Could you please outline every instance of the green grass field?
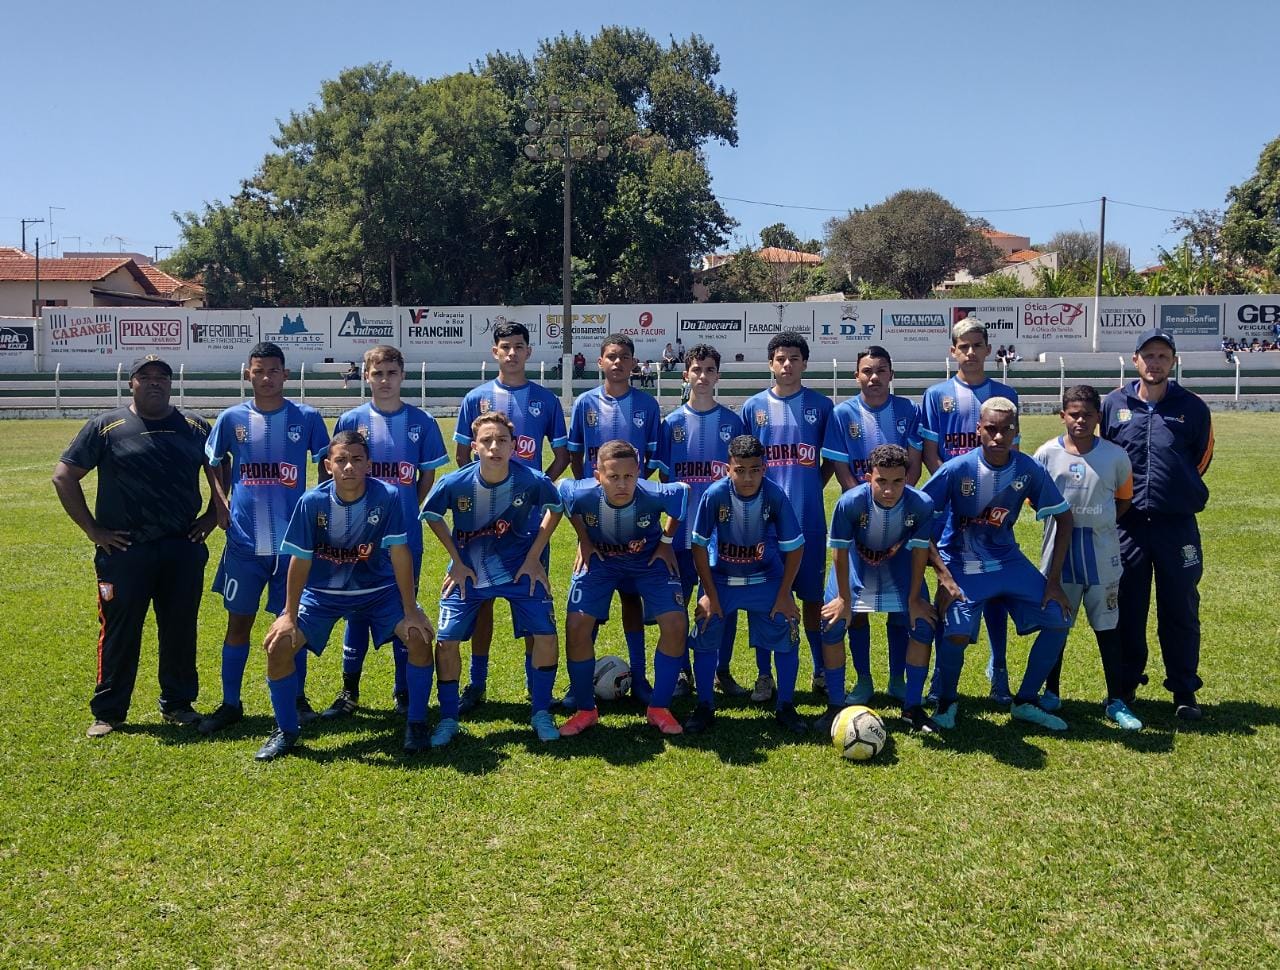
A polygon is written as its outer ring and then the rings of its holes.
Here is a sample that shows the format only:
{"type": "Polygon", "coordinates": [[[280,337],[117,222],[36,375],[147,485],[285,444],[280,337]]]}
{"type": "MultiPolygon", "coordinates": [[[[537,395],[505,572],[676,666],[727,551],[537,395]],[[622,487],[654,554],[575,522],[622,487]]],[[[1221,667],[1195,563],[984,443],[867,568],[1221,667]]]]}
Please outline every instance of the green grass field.
{"type": "MultiPolygon", "coordinates": [[[[985,698],[983,645],[969,652],[960,727],[937,743],[893,730],[889,747],[869,765],[844,763],[829,744],[785,738],[759,708],[729,703],[706,739],[662,741],[630,706],[609,709],[598,729],[579,739],[540,746],[528,730],[521,658],[505,633],[497,638],[488,705],[447,753],[403,760],[400,726],[390,712],[391,664],[386,651],[369,659],[364,696],[370,708],[339,726],[308,731],[298,755],[263,767],[251,757],[271,726],[260,653],[250,659],[244,723],[209,741],[161,724],[156,704],[154,628],[150,627],[129,725],[102,741],[85,740],[97,628],[90,546],[60,511],[48,477],[79,422],[8,422],[0,462],[0,602],[8,618],[0,664],[0,966],[130,967],[474,965],[521,966],[881,965],[1274,966],[1280,947],[1280,698],[1274,601],[1280,522],[1275,510],[1277,415],[1219,414],[1210,510],[1200,520],[1205,537],[1203,725],[1180,730],[1162,689],[1146,688],[1135,710],[1149,728],[1126,736],[1101,719],[1102,674],[1090,633],[1073,631],[1063,681],[1070,732],[1060,737],[1014,723],[985,698]]],[[[200,709],[216,706],[223,610],[211,593],[202,605],[200,709]]],[[[324,705],[340,685],[338,648],[310,664],[309,696],[324,705]]],[[[552,579],[562,595],[572,548],[566,529],[556,540],[552,579]]],[[[1056,418],[1026,419],[1027,451],[1056,431],[1056,418]]],[[[753,679],[753,661],[741,639],[734,665],[740,681],[753,679]]],[[[616,621],[605,630],[601,651],[626,655],[616,621]]],[[[445,563],[429,552],[423,591],[437,583],[445,563]]],[[[1038,525],[1019,525],[1025,548],[1039,550],[1038,525]]],[[[883,683],[884,637],[877,631],[872,659],[883,683]]],[[[1010,664],[1019,671],[1026,642],[1013,637],[1010,664]]],[[[800,693],[802,713],[820,713],[814,697],[800,693]]]]}

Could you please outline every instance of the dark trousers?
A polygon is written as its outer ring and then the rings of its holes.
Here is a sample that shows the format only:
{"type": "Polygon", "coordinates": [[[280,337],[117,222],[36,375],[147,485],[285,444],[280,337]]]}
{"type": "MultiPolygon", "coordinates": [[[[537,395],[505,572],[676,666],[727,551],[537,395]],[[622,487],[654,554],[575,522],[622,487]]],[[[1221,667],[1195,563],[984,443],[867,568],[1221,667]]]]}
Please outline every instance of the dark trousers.
{"type": "Polygon", "coordinates": [[[1166,675],[1164,686],[1175,695],[1192,693],[1202,686],[1198,673],[1201,634],[1200,630],[1198,585],[1203,572],[1201,540],[1195,517],[1150,515],[1132,510],[1120,522],[1119,532],[1123,569],[1119,592],[1119,629],[1122,639],[1126,693],[1138,687],[1148,659],[1147,626],[1153,576],[1156,590],[1157,631],[1166,675]]]}
{"type": "Polygon", "coordinates": [[[126,719],[138,670],[143,624],[149,607],[154,604],[158,637],[160,702],[162,712],[190,706],[199,693],[196,663],[197,620],[204,584],[204,572],[209,553],[206,545],[178,537],[138,543],[109,555],[99,550],[95,558],[100,622],[97,681],[90,707],[95,718],[115,722],[126,719]]]}

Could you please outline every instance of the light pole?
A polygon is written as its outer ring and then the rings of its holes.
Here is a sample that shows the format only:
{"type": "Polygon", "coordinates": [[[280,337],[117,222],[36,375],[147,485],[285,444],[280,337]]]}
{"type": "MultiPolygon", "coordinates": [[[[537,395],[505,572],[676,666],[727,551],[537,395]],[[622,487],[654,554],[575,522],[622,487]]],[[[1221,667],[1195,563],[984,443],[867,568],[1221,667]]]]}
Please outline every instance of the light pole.
{"type": "Polygon", "coordinates": [[[28,225],[43,224],[45,220],[34,218],[20,218],[22,235],[22,250],[26,252],[26,230],[28,225]]]}
{"type": "Polygon", "coordinates": [[[530,94],[524,104],[529,116],[525,122],[524,154],[532,161],[561,161],[563,166],[562,337],[562,369],[566,381],[571,372],[572,342],[572,318],[571,265],[572,173],[574,165],[592,159],[602,161],[610,155],[610,146],[605,143],[609,130],[607,119],[608,103],[604,98],[592,102],[582,97],[564,98],[552,94],[543,106],[530,94]]]}

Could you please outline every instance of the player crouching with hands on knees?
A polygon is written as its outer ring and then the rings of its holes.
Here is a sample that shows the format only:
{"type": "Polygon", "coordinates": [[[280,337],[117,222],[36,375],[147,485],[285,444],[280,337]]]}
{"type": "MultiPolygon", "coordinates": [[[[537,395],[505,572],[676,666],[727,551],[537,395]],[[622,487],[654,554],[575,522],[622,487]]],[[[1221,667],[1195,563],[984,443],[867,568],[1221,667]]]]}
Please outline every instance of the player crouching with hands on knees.
{"type": "MultiPolygon", "coordinates": [[[[558,640],[549,582],[541,558],[561,517],[561,498],[552,481],[536,469],[512,460],[515,447],[514,423],[504,414],[490,410],[471,421],[469,441],[477,459],[445,477],[435,486],[424,504],[422,516],[451,559],[442,589],[436,658],[439,680],[440,719],[428,742],[433,749],[448,745],[459,729],[460,642],[471,638],[484,605],[502,597],[511,604],[514,636],[527,639],[526,674],[532,705],[531,725],[540,740],[549,741],[560,738],[550,708],[558,658],[558,640]],[[445,515],[451,516],[452,530],[444,522],[445,515]]],[[[426,701],[416,708],[411,702],[405,744],[406,751],[418,751],[427,746],[426,701]]]]}
{"type": "Polygon", "coordinates": [[[566,630],[566,652],[570,685],[578,710],[559,730],[565,737],[579,734],[599,722],[594,695],[595,656],[592,634],[596,624],[607,619],[613,592],[635,594],[642,604],[645,623],[657,623],[659,634],[652,693],[648,700],[647,721],[664,734],[682,734],[682,728],[669,709],[685,654],[687,627],[687,612],[672,543],[687,510],[689,487],[682,483],[661,484],[640,480],[640,453],[628,441],[612,440],[599,447],[593,479],[561,483],[561,501],[578,537],[578,557],[570,586],[566,630]],[[662,514],[668,518],[664,529],[659,520],[662,514]]]}
{"type": "Polygon", "coordinates": [[[288,572],[285,610],[273,624],[266,637],[268,685],[277,726],[255,757],[265,762],[290,752],[299,736],[295,655],[304,648],[320,655],[335,624],[341,619],[367,622],[378,645],[398,637],[408,646],[409,700],[425,709],[434,636],[432,625],[415,601],[415,582],[400,499],[393,487],[368,476],[369,455],[364,437],[355,431],[342,431],[330,441],[324,462],[332,479],[306,492],[293,511],[280,552],[292,556],[288,572]]]}
{"type": "MultiPolygon", "coordinates": [[[[730,441],[727,476],[710,485],[699,504],[691,537],[693,560],[701,582],[696,618],[697,634],[693,639],[695,679],[700,681],[701,667],[717,658],[725,615],[746,610],[750,647],[772,654],[777,673],[776,720],[792,733],[806,734],[808,726],[795,709],[793,700],[799,665],[799,615],[791,590],[803,558],[804,534],[788,496],[779,484],[765,477],[764,444],[755,437],[746,433],[730,441]]],[[[713,718],[713,712],[702,696],[688,726],[692,730],[706,730],[713,718]]]]}
{"type": "Polygon", "coordinates": [[[902,718],[911,729],[933,734],[939,727],[925,712],[922,702],[936,615],[923,582],[933,527],[933,501],[925,493],[906,484],[911,460],[907,449],[897,445],[878,445],[868,456],[864,483],[842,494],[833,512],[828,544],[833,551],[824,608],[824,672],[827,683],[828,709],[814,728],[829,733],[832,721],[843,707],[845,672],[843,638],[856,613],[865,622],[866,615],[875,612],[890,613],[889,622],[908,625],[902,718]]]}

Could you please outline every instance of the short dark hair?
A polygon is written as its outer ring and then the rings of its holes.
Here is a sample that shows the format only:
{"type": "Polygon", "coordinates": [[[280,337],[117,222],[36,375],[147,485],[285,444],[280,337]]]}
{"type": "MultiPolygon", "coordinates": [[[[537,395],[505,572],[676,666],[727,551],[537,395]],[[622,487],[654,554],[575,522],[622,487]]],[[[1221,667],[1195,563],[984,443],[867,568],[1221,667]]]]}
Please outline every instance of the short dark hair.
{"type": "Polygon", "coordinates": [[[772,360],[776,350],[780,348],[792,348],[799,349],[803,360],[807,361],[809,357],[809,347],[804,337],[795,331],[784,331],[775,335],[769,342],[767,346],[767,360],[772,360]]]}
{"type": "Polygon", "coordinates": [[[499,411],[489,411],[479,415],[472,421],[470,429],[472,440],[478,438],[480,428],[487,424],[496,424],[505,428],[514,440],[515,434],[514,424],[507,415],[499,411]]]}
{"type": "Polygon", "coordinates": [[[761,441],[753,435],[743,434],[733,438],[729,443],[728,454],[729,458],[747,459],[752,458],[764,458],[765,450],[761,441]]]}
{"type": "Polygon", "coordinates": [[[685,361],[684,360],[686,372],[692,362],[709,359],[713,360],[718,371],[721,365],[721,356],[718,350],[707,344],[698,344],[686,352],[685,361]]]}
{"type": "Polygon", "coordinates": [[[528,329],[523,324],[513,321],[508,321],[497,325],[493,329],[493,342],[495,346],[502,340],[517,336],[522,337],[527,344],[531,343],[528,329]]]}
{"type": "Polygon", "coordinates": [[[352,430],[337,431],[330,440],[328,448],[331,450],[338,445],[351,446],[357,445],[364,449],[367,458],[368,454],[368,445],[365,436],[358,431],[352,430]]]}
{"type": "Polygon", "coordinates": [[[612,333],[603,339],[600,346],[600,355],[603,356],[607,347],[611,345],[616,345],[625,348],[634,358],[635,352],[635,347],[634,343],[630,337],[624,334],[616,333],[612,333]]]}
{"type": "Polygon", "coordinates": [[[248,354],[248,358],[250,361],[256,358],[261,359],[274,358],[278,358],[283,366],[285,365],[285,356],[283,351],[276,343],[264,341],[255,344],[248,354]]]}
{"type": "Polygon", "coordinates": [[[1067,388],[1063,393],[1061,409],[1064,413],[1069,403],[1076,402],[1088,403],[1095,411],[1101,411],[1101,398],[1097,389],[1090,385],[1082,384],[1067,388]]]}
{"type": "Polygon", "coordinates": [[[402,353],[398,348],[391,345],[377,345],[366,351],[363,356],[363,373],[368,374],[376,363],[395,363],[403,372],[405,369],[405,361],[402,353]]]}
{"type": "Polygon", "coordinates": [[[886,444],[875,447],[867,458],[867,469],[878,468],[893,468],[897,467],[908,468],[909,455],[906,449],[898,445],[890,444],[886,444]]]}
{"type": "Polygon", "coordinates": [[[629,458],[639,463],[639,454],[634,445],[627,441],[620,439],[615,439],[605,443],[598,448],[595,464],[598,469],[607,461],[629,458]]]}
{"type": "Polygon", "coordinates": [[[888,350],[882,346],[876,345],[871,345],[862,350],[857,354],[856,361],[856,365],[860,366],[861,361],[865,358],[884,359],[891,369],[893,366],[892,359],[888,350]]]}

